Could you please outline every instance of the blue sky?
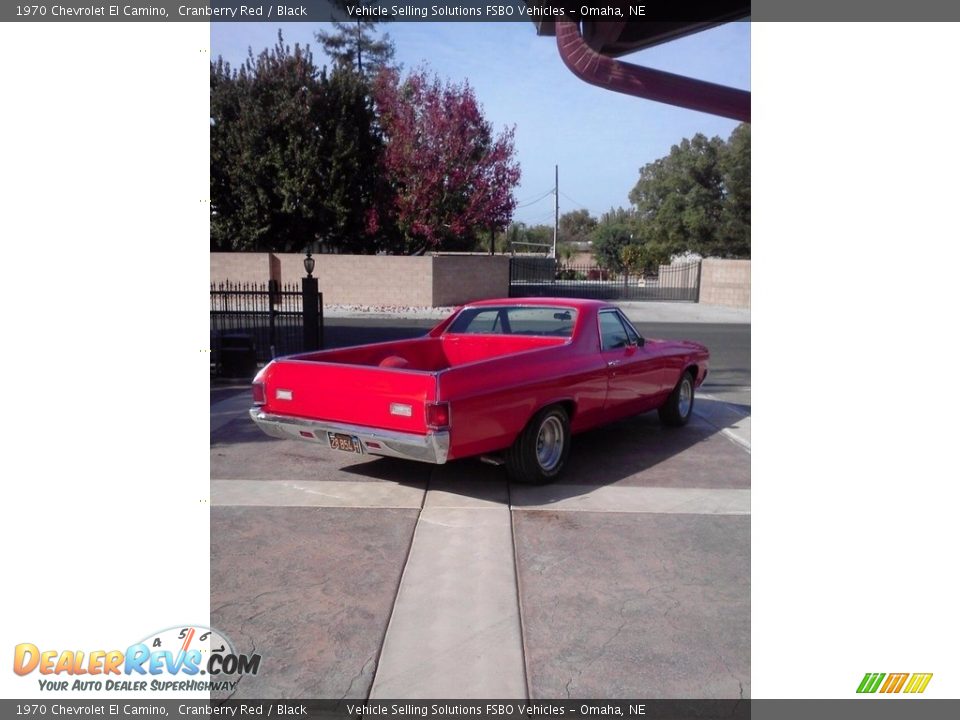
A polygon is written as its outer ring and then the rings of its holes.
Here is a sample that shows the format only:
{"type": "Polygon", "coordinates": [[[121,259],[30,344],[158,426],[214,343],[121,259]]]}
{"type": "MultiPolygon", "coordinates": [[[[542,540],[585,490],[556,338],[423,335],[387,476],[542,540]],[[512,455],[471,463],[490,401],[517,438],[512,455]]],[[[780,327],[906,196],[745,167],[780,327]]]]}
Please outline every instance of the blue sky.
{"type": "MultiPolygon", "coordinates": [[[[529,224],[553,223],[553,195],[527,205],[553,187],[555,163],[560,167],[560,213],[584,207],[596,216],[613,206],[628,206],[628,195],[643,165],[668,153],[671,145],[698,132],[727,138],[737,123],[726,119],[630,97],[588,85],[572,75],[562,63],[553,37],[537,37],[533,23],[396,22],[381,26],[396,44],[396,59],[407,69],[426,64],[443,78],[471,83],[488,119],[498,129],[516,126],[515,144],[522,174],[515,196],[520,204],[513,218],[529,224]]],[[[739,21],[624,57],[626,61],[750,90],[750,24],[739,21]]],[[[313,34],[322,25],[305,23],[211,23],[211,53],[237,65],[246,58],[248,46],[256,53],[273,44],[280,28],[287,43],[310,44],[319,65],[327,60],[313,34]]]]}

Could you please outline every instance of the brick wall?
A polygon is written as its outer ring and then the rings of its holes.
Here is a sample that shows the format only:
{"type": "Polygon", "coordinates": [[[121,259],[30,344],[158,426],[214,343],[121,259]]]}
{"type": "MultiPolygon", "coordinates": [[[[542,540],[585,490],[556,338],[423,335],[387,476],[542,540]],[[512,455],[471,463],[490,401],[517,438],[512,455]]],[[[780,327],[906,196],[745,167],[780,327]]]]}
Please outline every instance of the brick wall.
{"type": "Polygon", "coordinates": [[[510,258],[506,256],[460,255],[445,255],[433,257],[433,306],[453,306],[481,299],[508,297],[509,293],[510,258]]]}
{"type": "MultiPolygon", "coordinates": [[[[326,304],[438,306],[454,305],[478,299],[507,296],[509,289],[509,258],[505,256],[461,255],[421,256],[315,255],[316,263],[314,272],[326,304]]],[[[283,284],[296,283],[304,276],[302,253],[211,253],[211,281],[264,282],[272,278],[283,284]]]]}
{"type": "Polygon", "coordinates": [[[751,302],[751,260],[732,260],[708,258],[702,261],[700,298],[700,304],[721,305],[749,309],[751,302]]]}
{"type": "Polygon", "coordinates": [[[432,257],[337,255],[326,255],[318,257],[318,276],[325,303],[336,304],[386,305],[432,306],[432,257]]]}
{"type": "Polygon", "coordinates": [[[229,281],[233,283],[253,283],[258,284],[265,283],[271,279],[279,279],[271,274],[271,265],[277,265],[271,262],[272,255],[268,253],[210,253],[210,283],[219,283],[229,281]]]}

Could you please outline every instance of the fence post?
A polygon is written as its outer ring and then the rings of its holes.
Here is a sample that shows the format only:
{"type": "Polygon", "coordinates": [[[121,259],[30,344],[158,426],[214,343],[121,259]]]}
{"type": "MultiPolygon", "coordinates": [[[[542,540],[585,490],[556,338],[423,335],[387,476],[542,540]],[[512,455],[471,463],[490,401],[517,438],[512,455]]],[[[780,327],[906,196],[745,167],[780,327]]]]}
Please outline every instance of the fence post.
{"type": "Polygon", "coordinates": [[[302,278],[303,316],[303,338],[305,351],[313,351],[321,349],[321,329],[322,315],[320,311],[320,295],[318,291],[318,279],[311,276],[302,278]]]}
{"type": "Polygon", "coordinates": [[[325,347],[324,342],[324,326],[323,303],[323,296],[322,292],[319,292],[317,297],[318,317],[318,332],[319,348],[322,349],[325,347]]]}
{"type": "Polygon", "coordinates": [[[279,303],[279,289],[277,280],[271,278],[268,282],[268,300],[270,359],[276,358],[277,335],[276,322],[276,317],[278,313],[277,307],[279,303]]]}

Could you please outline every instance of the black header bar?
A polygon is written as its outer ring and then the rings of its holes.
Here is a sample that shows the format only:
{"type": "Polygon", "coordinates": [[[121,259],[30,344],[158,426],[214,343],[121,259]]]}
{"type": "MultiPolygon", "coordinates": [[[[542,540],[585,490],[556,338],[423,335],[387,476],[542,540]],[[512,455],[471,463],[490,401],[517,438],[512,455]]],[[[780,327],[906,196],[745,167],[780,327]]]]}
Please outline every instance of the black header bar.
{"type": "Polygon", "coordinates": [[[960,20],[960,3],[947,3],[940,0],[915,0],[907,4],[890,0],[805,0],[801,3],[778,0],[675,0],[613,0],[577,3],[566,0],[514,0],[510,3],[487,0],[294,0],[275,2],[216,0],[160,0],[133,2],[118,0],[60,0],[53,2],[0,4],[0,22],[311,22],[346,21],[360,17],[372,20],[398,22],[551,22],[558,19],[597,22],[706,22],[718,18],[731,19],[747,17],[754,21],[937,21],[960,20]]]}

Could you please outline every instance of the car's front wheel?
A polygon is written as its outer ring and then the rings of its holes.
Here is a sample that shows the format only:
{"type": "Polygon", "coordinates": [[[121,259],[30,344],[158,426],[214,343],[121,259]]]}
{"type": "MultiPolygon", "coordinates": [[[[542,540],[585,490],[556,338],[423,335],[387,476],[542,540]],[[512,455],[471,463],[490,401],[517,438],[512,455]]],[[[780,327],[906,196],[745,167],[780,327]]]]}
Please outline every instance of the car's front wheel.
{"type": "Polygon", "coordinates": [[[659,416],[662,423],[669,426],[678,427],[687,424],[691,416],[694,404],[694,377],[692,371],[687,371],[682,376],[664,405],[659,408],[659,416]]]}
{"type": "Polygon", "coordinates": [[[546,408],[537,413],[521,433],[515,442],[507,451],[505,456],[507,472],[511,479],[517,482],[532,484],[541,484],[550,482],[559,476],[569,454],[570,448],[570,437],[569,418],[565,409],[559,405],[546,408]]]}

